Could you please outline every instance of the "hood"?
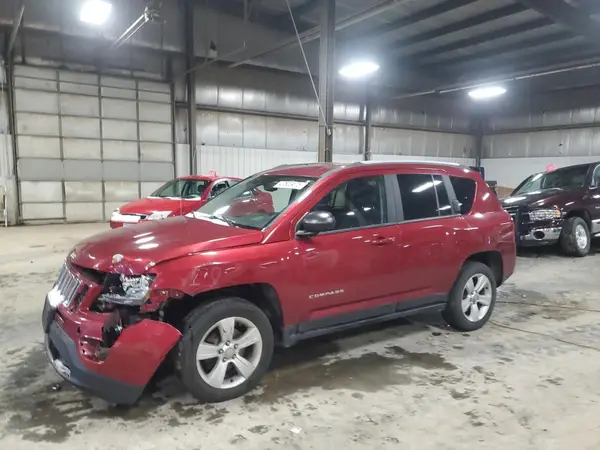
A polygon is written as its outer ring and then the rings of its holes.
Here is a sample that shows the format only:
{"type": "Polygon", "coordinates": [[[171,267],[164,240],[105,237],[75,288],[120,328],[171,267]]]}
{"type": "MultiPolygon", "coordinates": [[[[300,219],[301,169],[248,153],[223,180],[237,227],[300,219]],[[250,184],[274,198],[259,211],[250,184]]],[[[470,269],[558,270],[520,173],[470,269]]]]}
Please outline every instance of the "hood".
{"type": "Polygon", "coordinates": [[[529,193],[518,194],[501,200],[502,206],[505,208],[517,206],[539,207],[550,206],[560,206],[567,201],[566,198],[570,198],[574,191],[568,191],[558,188],[549,189],[540,191],[533,191],[529,193]]]}
{"type": "Polygon", "coordinates": [[[135,226],[111,230],[91,237],[77,244],[69,255],[72,262],[78,265],[99,271],[135,274],[144,273],[158,263],[188,254],[261,243],[263,236],[262,231],[246,229],[230,226],[217,220],[197,219],[180,216],[163,220],[145,222],[135,226]]]}
{"type": "Polygon", "coordinates": [[[147,198],[139,199],[121,206],[119,209],[122,214],[138,214],[149,215],[156,211],[172,211],[174,215],[184,215],[200,207],[204,202],[204,200],[198,198],[193,200],[187,199],[167,198],[149,197],[147,198]]]}

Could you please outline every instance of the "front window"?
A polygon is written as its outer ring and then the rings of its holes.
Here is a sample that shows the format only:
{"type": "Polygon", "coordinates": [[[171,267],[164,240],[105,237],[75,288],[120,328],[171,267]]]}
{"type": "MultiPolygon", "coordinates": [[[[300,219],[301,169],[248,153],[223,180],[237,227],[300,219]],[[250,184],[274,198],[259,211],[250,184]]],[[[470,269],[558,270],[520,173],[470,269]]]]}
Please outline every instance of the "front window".
{"type": "Polygon", "coordinates": [[[165,184],[151,195],[151,197],[166,198],[172,198],[195,199],[201,198],[207,188],[210,184],[210,180],[182,179],[175,179],[165,184]]]}
{"type": "Polygon", "coordinates": [[[261,229],[269,224],[317,180],[311,178],[294,176],[262,174],[251,177],[237,184],[211,200],[200,208],[193,216],[198,217],[205,217],[217,219],[234,226],[256,229],[261,229]]]}
{"type": "Polygon", "coordinates": [[[577,166],[560,169],[550,172],[534,174],[526,179],[512,194],[513,195],[532,193],[552,189],[573,189],[580,188],[584,186],[588,170],[588,166],[577,166]]]}

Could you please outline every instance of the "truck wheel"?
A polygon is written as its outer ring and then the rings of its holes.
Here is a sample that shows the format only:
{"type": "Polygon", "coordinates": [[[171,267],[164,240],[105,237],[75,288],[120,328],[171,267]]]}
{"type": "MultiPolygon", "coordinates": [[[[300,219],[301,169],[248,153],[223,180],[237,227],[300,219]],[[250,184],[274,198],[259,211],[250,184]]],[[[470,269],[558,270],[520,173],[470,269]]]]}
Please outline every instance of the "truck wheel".
{"type": "Polygon", "coordinates": [[[473,261],[465,263],[450,293],[447,305],[442,314],[446,322],[452,327],[460,331],[473,331],[482,327],[489,319],[495,306],[496,296],[496,281],[492,270],[485,264],[473,261]]]}
{"type": "Polygon", "coordinates": [[[273,352],[274,339],[272,326],[263,311],[253,304],[240,298],[231,297],[215,300],[200,306],[194,310],[185,318],[182,338],[179,343],[176,358],[177,371],[183,384],[195,397],[204,402],[221,402],[241,396],[255,387],[269,367],[273,352]]]}
{"type": "Polygon", "coordinates": [[[566,255],[580,257],[584,257],[590,252],[591,244],[591,237],[589,229],[586,222],[581,217],[571,217],[565,221],[560,238],[560,245],[562,250],[566,255]]]}

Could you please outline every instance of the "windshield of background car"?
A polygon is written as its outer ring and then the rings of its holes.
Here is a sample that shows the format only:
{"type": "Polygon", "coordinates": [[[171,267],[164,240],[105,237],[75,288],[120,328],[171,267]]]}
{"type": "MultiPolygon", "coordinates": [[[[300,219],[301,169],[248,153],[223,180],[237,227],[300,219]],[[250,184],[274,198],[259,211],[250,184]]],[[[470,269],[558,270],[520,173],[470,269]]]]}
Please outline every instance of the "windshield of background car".
{"type": "Polygon", "coordinates": [[[550,172],[536,174],[529,177],[511,194],[515,195],[551,189],[570,189],[579,188],[584,186],[588,170],[588,166],[579,166],[560,169],[550,172]]]}
{"type": "Polygon", "coordinates": [[[211,184],[210,180],[182,179],[177,179],[171,181],[164,185],[152,194],[151,197],[168,198],[198,199],[202,196],[207,188],[211,184]]]}
{"type": "Polygon", "coordinates": [[[282,175],[261,174],[240,182],[214,198],[197,210],[196,217],[203,216],[220,219],[232,225],[250,228],[262,229],[270,223],[316,181],[316,179],[305,177],[282,175]]]}

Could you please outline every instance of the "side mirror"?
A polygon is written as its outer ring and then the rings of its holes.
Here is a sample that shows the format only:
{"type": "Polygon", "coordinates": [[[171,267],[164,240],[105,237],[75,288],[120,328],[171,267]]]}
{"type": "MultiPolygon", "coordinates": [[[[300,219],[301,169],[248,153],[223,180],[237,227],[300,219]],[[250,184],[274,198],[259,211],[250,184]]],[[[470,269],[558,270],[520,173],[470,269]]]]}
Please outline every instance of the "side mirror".
{"type": "Polygon", "coordinates": [[[303,219],[301,220],[299,228],[296,234],[298,236],[313,236],[323,232],[332,231],[335,227],[336,221],[331,213],[324,211],[312,211],[305,215],[303,219]]]}
{"type": "Polygon", "coordinates": [[[452,202],[452,208],[453,210],[456,214],[461,213],[461,204],[457,199],[453,199],[452,202]]]}

